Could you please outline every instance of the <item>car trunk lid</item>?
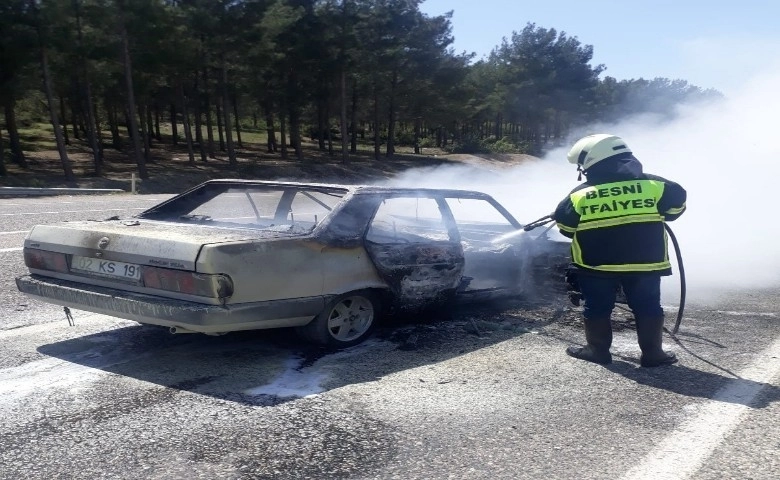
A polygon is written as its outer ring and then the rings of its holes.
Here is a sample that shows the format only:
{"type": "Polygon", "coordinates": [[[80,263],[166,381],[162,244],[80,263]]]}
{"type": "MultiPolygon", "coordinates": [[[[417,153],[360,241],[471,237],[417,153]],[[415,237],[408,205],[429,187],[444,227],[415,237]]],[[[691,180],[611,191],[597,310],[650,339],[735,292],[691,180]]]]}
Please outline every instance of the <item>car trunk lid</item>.
{"type": "Polygon", "coordinates": [[[52,225],[40,225],[33,228],[25,242],[25,247],[58,252],[76,256],[123,262],[130,264],[145,265],[194,271],[197,257],[203,245],[208,244],[287,236],[281,233],[237,228],[220,228],[201,225],[180,225],[173,223],[142,220],[117,220],[115,221],[88,221],[70,222],[52,225]]]}

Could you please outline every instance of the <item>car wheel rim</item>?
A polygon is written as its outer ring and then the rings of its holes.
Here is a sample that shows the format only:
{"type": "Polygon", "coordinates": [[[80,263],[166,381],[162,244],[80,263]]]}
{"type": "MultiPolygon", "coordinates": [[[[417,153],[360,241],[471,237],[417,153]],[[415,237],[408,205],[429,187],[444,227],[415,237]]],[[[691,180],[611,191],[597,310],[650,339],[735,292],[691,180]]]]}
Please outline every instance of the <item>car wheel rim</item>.
{"type": "Polygon", "coordinates": [[[338,302],[331,310],[328,320],[328,330],[331,336],[335,339],[342,342],[348,342],[357,339],[366,333],[371,326],[374,318],[374,308],[372,303],[369,299],[359,296],[352,296],[344,299],[338,302]]]}

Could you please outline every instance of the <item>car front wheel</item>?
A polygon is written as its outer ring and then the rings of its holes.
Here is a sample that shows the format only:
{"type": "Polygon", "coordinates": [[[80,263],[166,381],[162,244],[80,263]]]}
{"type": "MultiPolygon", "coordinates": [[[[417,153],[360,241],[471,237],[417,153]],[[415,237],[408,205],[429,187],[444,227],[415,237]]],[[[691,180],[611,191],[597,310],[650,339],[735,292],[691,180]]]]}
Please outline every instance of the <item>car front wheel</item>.
{"type": "Polygon", "coordinates": [[[325,309],[308,324],[298,329],[299,334],[308,341],[330,347],[342,348],[358,344],[365,340],[371,333],[379,316],[380,303],[377,296],[368,290],[347,293],[337,297],[327,305],[325,309]]]}

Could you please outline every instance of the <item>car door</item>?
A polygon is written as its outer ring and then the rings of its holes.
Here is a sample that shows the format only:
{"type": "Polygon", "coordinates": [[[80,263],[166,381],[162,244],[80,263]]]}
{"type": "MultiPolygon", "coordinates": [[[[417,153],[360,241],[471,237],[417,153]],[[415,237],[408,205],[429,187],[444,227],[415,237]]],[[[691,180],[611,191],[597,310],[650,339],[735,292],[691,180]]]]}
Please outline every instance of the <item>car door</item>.
{"type": "Polygon", "coordinates": [[[464,280],[458,293],[469,294],[473,296],[486,295],[493,296],[516,293],[521,287],[521,275],[524,258],[522,250],[516,242],[502,240],[521,226],[490,197],[464,194],[457,196],[448,195],[445,200],[457,227],[464,253],[465,264],[464,269],[464,280]]]}
{"type": "Polygon", "coordinates": [[[396,298],[404,306],[418,306],[443,300],[456,291],[460,284],[464,267],[463,250],[458,235],[443,199],[432,196],[424,196],[412,194],[387,195],[379,205],[368,227],[365,238],[366,248],[379,274],[387,282],[396,298]]]}
{"type": "Polygon", "coordinates": [[[485,194],[472,193],[463,195],[447,195],[446,203],[457,226],[463,247],[465,260],[464,279],[458,293],[472,299],[486,299],[520,294],[529,295],[562,291],[566,288],[565,275],[569,260],[569,240],[549,228],[525,233],[518,222],[493,198],[485,194]]]}

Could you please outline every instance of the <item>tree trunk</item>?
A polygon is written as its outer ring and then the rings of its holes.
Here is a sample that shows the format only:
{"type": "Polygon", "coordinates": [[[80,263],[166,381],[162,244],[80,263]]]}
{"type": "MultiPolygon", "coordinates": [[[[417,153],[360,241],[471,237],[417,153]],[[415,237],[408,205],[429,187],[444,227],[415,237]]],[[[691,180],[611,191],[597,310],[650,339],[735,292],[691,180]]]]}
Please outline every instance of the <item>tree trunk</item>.
{"type": "Polygon", "coordinates": [[[94,172],[96,176],[102,175],[102,167],[103,159],[100,136],[99,125],[95,111],[90,82],[85,76],[84,92],[87,114],[87,134],[89,143],[93,153],[93,160],[94,172]]]}
{"type": "MultiPolygon", "coordinates": [[[[85,132],[85,128],[79,128],[84,125],[80,120],[82,116],[79,111],[77,103],[71,100],[71,111],[70,109],[71,117],[71,126],[72,124],[73,137],[78,140],[81,140],[80,130],[85,132]]],[[[63,134],[67,131],[66,121],[64,115],[61,120],[63,125],[63,134]]]]}
{"type": "Polygon", "coordinates": [[[333,148],[332,135],[330,125],[330,112],[327,104],[326,103],[325,112],[326,122],[326,127],[327,131],[326,134],[328,153],[329,156],[333,156],[333,148]]]}
{"type": "Polygon", "coordinates": [[[219,141],[219,148],[221,152],[226,150],[222,127],[223,123],[222,114],[222,109],[219,100],[215,105],[216,118],[219,141]]]}
{"type": "Polygon", "coordinates": [[[351,110],[350,115],[350,122],[351,128],[350,151],[353,155],[357,153],[357,106],[358,100],[357,85],[357,81],[353,82],[351,110]]]}
{"type": "Polygon", "coordinates": [[[58,151],[66,180],[71,181],[75,181],[75,176],[73,172],[71,163],[67,153],[62,131],[54,104],[54,96],[52,90],[46,50],[39,29],[38,33],[40,45],[40,58],[43,76],[44,89],[46,94],[49,110],[51,122],[53,127],[58,151]]]}
{"type": "Polygon", "coordinates": [[[301,146],[300,113],[298,89],[297,74],[296,70],[292,69],[288,76],[287,92],[289,96],[287,102],[289,112],[290,132],[290,141],[296,153],[296,158],[299,162],[303,160],[303,154],[301,146]]]}
{"type": "Polygon", "coordinates": [[[280,129],[281,155],[282,159],[288,159],[288,154],[286,132],[286,115],[284,112],[284,106],[282,106],[282,112],[280,115],[280,129]]]}
{"type": "Polygon", "coordinates": [[[211,114],[211,107],[210,96],[208,92],[208,68],[203,69],[204,92],[203,103],[206,123],[207,141],[208,139],[207,149],[209,157],[215,158],[215,153],[213,131],[213,126],[211,114]]]}
{"type": "Polygon", "coordinates": [[[378,90],[376,85],[374,85],[373,105],[374,129],[374,159],[379,160],[381,155],[380,150],[381,143],[380,138],[379,107],[378,90]]]}
{"type": "Polygon", "coordinates": [[[133,139],[137,134],[137,130],[133,131],[130,126],[131,122],[130,111],[126,105],[123,112],[124,113],[126,132],[128,137],[132,144],[133,139]]]}
{"type": "Polygon", "coordinates": [[[198,144],[200,157],[202,162],[206,163],[208,160],[208,156],[205,143],[203,139],[202,128],[203,127],[202,122],[200,107],[196,101],[196,109],[194,117],[195,129],[195,142],[198,144]]]}
{"type": "Polygon", "coordinates": [[[4,176],[8,173],[7,172],[5,165],[5,160],[4,156],[5,154],[4,150],[4,146],[2,134],[2,129],[0,129],[0,176],[4,176]]]}
{"type": "Polygon", "coordinates": [[[122,147],[122,141],[119,132],[118,122],[116,116],[116,109],[114,105],[106,97],[104,100],[104,107],[106,111],[109,128],[112,138],[112,147],[117,150],[121,151],[122,147]]]}
{"type": "MultiPolygon", "coordinates": [[[[66,117],[66,110],[64,98],[61,94],[59,97],[60,117],[64,123],[66,117]]],[[[63,125],[62,133],[64,141],[67,146],[71,144],[67,130],[67,126],[63,125]]],[[[76,133],[76,126],[75,121],[73,122],[74,133],[76,133]]]]}
{"type": "Polygon", "coordinates": [[[11,161],[18,164],[21,168],[28,169],[28,164],[22,148],[18,132],[18,127],[15,114],[15,101],[9,94],[4,103],[4,108],[6,128],[9,134],[9,143],[11,154],[11,161]]]}
{"type": "Polygon", "coordinates": [[[67,95],[60,95],[60,100],[61,104],[60,108],[61,114],[60,119],[63,129],[63,134],[66,141],[66,145],[70,145],[68,138],[67,129],[66,113],[70,108],[70,120],[73,136],[77,140],[82,140],[81,132],[86,133],[86,123],[84,117],[84,112],[79,101],[79,96],[81,91],[79,78],[75,72],[71,76],[71,87],[67,95]],[[67,105],[64,101],[64,97],[68,97],[67,105]]]}
{"type": "Polygon", "coordinates": [[[414,131],[414,154],[421,154],[420,142],[421,130],[421,125],[422,121],[420,117],[415,118],[414,131]]]}
{"type": "Polygon", "coordinates": [[[195,165],[195,158],[192,138],[192,134],[190,129],[189,114],[188,115],[187,100],[182,83],[179,83],[178,88],[180,108],[183,122],[182,122],[187,145],[190,165],[195,165]]]}
{"type": "Polygon", "coordinates": [[[290,140],[296,154],[296,159],[299,161],[303,161],[303,154],[301,146],[300,117],[300,115],[297,106],[294,102],[290,108],[289,116],[290,114],[290,140]]]}
{"type": "Polygon", "coordinates": [[[160,125],[161,121],[161,115],[159,103],[156,101],[154,105],[154,132],[155,138],[158,142],[162,142],[161,135],[160,125]]]}
{"type": "Polygon", "coordinates": [[[324,102],[321,98],[317,103],[317,119],[318,123],[316,135],[316,139],[318,143],[318,149],[323,152],[325,149],[326,132],[325,131],[328,127],[325,121],[325,115],[324,111],[325,109],[324,102]]]}
{"type": "Polygon", "coordinates": [[[170,120],[172,136],[172,142],[174,146],[178,146],[178,133],[177,114],[175,104],[171,102],[170,107],[170,120]]]}
{"type": "Polygon", "coordinates": [[[147,128],[146,115],[146,110],[149,106],[142,102],[139,106],[139,110],[138,112],[140,123],[139,125],[141,138],[143,142],[144,155],[144,159],[148,162],[151,158],[150,151],[151,146],[150,139],[149,128],[147,128]]]}
{"type": "Polygon", "coordinates": [[[394,155],[395,151],[395,137],[396,109],[395,101],[398,78],[398,73],[397,69],[394,69],[391,82],[391,89],[389,99],[388,124],[388,134],[386,150],[386,156],[390,157],[394,155]]]}
{"type": "Polygon", "coordinates": [[[340,116],[339,114],[340,123],[339,127],[341,135],[341,144],[342,162],[346,163],[349,159],[347,134],[348,136],[347,113],[347,75],[346,71],[347,65],[346,52],[347,40],[349,35],[347,30],[350,22],[349,7],[349,3],[345,0],[342,3],[341,28],[340,37],[341,37],[339,58],[341,66],[340,77],[340,116]]]}
{"type": "Polygon", "coordinates": [[[263,107],[265,117],[267,140],[267,149],[268,153],[272,153],[277,151],[277,144],[275,135],[274,120],[273,112],[271,108],[271,104],[269,101],[265,101],[263,107]]]}
{"type": "Polygon", "coordinates": [[[146,104],[146,116],[147,134],[149,146],[151,147],[153,139],[155,138],[154,131],[153,127],[154,125],[153,111],[152,104],[146,104]]]}
{"type": "Polygon", "coordinates": [[[239,121],[240,117],[239,116],[239,112],[237,102],[237,98],[234,94],[233,99],[233,108],[235,123],[236,135],[236,139],[238,148],[243,148],[241,137],[240,123],[239,121]]]}
{"type": "Polygon", "coordinates": [[[340,116],[341,147],[342,157],[342,162],[348,162],[348,141],[347,137],[348,133],[347,122],[347,103],[346,73],[342,68],[340,91],[341,95],[340,116]]]}
{"type": "Polygon", "coordinates": [[[221,76],[220,78],[222,94],[222,100],[224,119],[225,134],[229,163],[230,166],[235,168],[237,165],[236,153],[235,153],[232,135],[232,130],[229,106],[229,98],[227,88],[227,69],[223,57],[223,61],[221,67],[221,76]]]}
{"type": "Polygon", "coordinates": [[[198,145],[201,161],[205,163],[208,161],[208,157],[205,144],[204,145],[202,130],[202,123],[201,112],[202,108],[200,100],[201,96],[198,87],[197,75],[195,76],[194,95],[195,100],[194,104],[195,112],[194,118],[195,128],[195,140],[198,145]]]}
{"type": "Polygon", "coordinates": [[[145,179],[149,178],[145,160],[142,154],[137,122],[135,108],[135,97],[132,74],[132,69],[127,31],[123,18],[121,24],[121,35],[123,51],[123,59],[126,87],[127,104],[129,111],[129,129],[133,131],[132,139],[134,154],[137,165],[140,178],[145,179]]]}
{"type": "MultiPolygon", "coordinates": [[[[99,160],[102,168],[105,163],[105,155],[103,135],[102,122],[98,112],[97,104],[93,102],[93,115],[95,126],[95,135],[97,146],[99,153],[99,160]]],[[[95,102],[94,96],[92,101],[95,102]]]]}

